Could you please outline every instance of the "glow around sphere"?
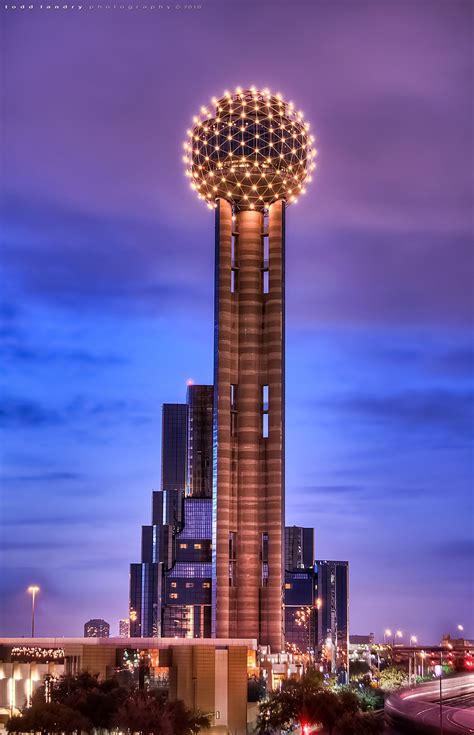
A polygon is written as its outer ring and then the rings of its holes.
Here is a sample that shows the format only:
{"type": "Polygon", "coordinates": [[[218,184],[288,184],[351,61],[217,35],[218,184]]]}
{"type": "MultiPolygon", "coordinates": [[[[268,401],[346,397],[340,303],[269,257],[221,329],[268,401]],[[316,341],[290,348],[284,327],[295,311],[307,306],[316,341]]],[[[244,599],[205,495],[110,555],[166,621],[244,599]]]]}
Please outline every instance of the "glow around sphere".
{"type": "Polygon", "coordinates": [[[304,121],[303,114],[295,109],[292,103],[285,102],[279,94],[273,95],[267,89],[259,90],[253,87],[245,90],[239,88],[233,93],[227,92],[219,99],[213,98],[211,107],[202,107],[199,115],[195,116],[185,144],[185,153],[186,175],[191,179],[191,186],[210,208],[216,207],[216,199],[222,198],[230,202],[236,210],[250,209],[263,210],[276,200],[283,200],[287,203],[296,202],[300,194],[305,192],[305,184],[311,180],[311,173],[315,166],[316,151],[313,146],[314,140],[309,131],[309,124],[304,121]]]}

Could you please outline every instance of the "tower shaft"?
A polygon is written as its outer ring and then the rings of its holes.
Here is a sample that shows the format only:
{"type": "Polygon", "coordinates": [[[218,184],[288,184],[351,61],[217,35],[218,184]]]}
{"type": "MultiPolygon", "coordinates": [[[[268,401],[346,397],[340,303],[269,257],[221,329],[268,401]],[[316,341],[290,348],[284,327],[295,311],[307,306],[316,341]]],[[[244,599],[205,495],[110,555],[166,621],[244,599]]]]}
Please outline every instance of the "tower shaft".
{"type": "Polygon", "coordinates": [[[252,637],[276,651],[282,648],[282,593],[284,506],[284,204],[281,200],[271,205],[268,217],[268,232],[264,232],[265,221],[262,212],[249,210],[239,211],[233,224],[231,204],[221,198],[216,211],[215,377],[214,430],[213,588],[214,600],[213,633],[218,637],[252,637]]]}

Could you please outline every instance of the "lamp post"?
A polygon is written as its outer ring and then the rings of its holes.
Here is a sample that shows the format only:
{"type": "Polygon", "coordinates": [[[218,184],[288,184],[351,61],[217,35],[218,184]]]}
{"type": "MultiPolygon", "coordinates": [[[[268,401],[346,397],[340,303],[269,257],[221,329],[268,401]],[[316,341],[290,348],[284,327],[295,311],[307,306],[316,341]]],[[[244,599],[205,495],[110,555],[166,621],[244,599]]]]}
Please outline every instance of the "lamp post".
{"type": "Polygon", "coordinates": [[[389,639],[392,635],[392,632],[390,628],[389,630],[388,628],[384,630],[384,646],[386,643],[387,636],[389,639]]]}
{"type": "MultiPolygon", "coordinates": [[[[413,676],[415,684],[416,684],[416,651],[414,651],[413,658],[413,676]]],[[[413,635],[412,635],[409,640],[410,646],[412,646],[417,643],[417,636],[413,635]]],[[[411,674],[409,677],[409,682],[411,685],[411,674]]],[[[409,657],[410,665],[411,663],[411,658],[409,653],[409,657]]],[[[409,668],[411,669],[411,665],[410,666],[409,668]]]]}
{"type": "Polygon", "coordinates": [[[32,618],[31,633],[31,637],[34,638],[35,636],[35,603],[36,595],[40,590],[39,586],[35,585],[29,586],[27,591],[32,595],[32,618]]]}
{"type": "Polygon", "coordinates": [[[443,735],[443,713],[442,690],[443,663],[443,653],[441,649],[440,654],[440,665],[435,666],[435,673],[439,680],[439,717],[440,731],[440,735],[443,735]]]}

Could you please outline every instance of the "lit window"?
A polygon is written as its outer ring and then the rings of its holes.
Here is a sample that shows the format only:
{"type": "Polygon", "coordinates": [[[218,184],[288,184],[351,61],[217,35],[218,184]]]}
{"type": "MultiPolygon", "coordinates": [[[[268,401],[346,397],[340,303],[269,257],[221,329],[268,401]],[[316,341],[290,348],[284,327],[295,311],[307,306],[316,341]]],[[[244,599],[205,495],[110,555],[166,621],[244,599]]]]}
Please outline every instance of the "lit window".
{"type": "Polygon", "coordinates": [[[178,594],[176,593],[170,593],[170,595],[169,595],[171,599],[178,599],[178,594]]]}
{"type": "Polygon", "coordinates": [[[192,588],[194,587],[194,583],[192,582],[186,582],[186,588],[192,588]]]}
{"type": "Polygon", "coordinates": [[[290,583],[285,583],[285,589],[292,589],[292,584],[290,583]]]}
{"type": "Polygon", "coordinates": [[[188,548],[188,544],[186,543],[180,543],[180,549],[186,549],[188,548]]]}
{"type": "Polygon", "coordinates": [[[175,582],[171,582],[171,586],[172,588],[176,588],[177,587],[177,583],[175,582]]]}
{"type": "Polygon", "coordinates": [[[205,589],[209,589],[211,585],[210,586],[210,582],[204,582],[203,581],[202,586],[205,589]]]}
{"type": "Polygon", "coordinates": [[[203,549],[202,548],[202,544],[200,543],[195,543],[194,545],[194,549],[197,550],[203,549]]]}

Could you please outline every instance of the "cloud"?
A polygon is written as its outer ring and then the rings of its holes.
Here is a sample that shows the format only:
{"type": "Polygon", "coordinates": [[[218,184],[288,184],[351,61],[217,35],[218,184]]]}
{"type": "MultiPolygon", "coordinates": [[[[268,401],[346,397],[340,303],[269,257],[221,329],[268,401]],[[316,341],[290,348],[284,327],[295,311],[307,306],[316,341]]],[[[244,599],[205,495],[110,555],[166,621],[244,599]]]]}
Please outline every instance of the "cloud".
{"type": "Polygon", "coordinates": [[[0,426],[8,430],[23,429],[33,429],[86,423],[89,427],[92,422],[103,427],[113,425],[119,416],[122,423],[126,421],[129,424],[143,424],[153,419],[153,407],[143,406],[132,400],[109,400],[97,401],[78,394],[66,404],[59,407],[51,407],[40,401],[20,398],[6,397],[0,406],[0,426]]]}
{"type": "Polygon", "coordinates": [[[55,410],[48,408],[41,403],[37,401],[26,399],[5,398],[0,406],[0,426],[10,429],[25,428],[38,428],[46,426],[53,426],[62,423],[62,419],[59,413],[55,410]]]}
{"type": "MultiPolygon", "coordinates": [[[[433,546],[433,550],[432,553],[439,557],[448,558],[452,561],[468,561],[472,564],[474,557],[474,540],[471,538],[466,538],[450,541],[442,541],[433,546]]],[[[471,576],[471,587],[474,583],[471,576]]]]}
{"type": "MultiPolygon", "coordinates": [[[[197,256],[193,247],[185,241],[179,244],[182,257],[186,258],[188,269],[184,270],[176,260],[175,234],[156,222],[139,218],[107,217],[59,202],[55,203],[38,198],[25,200],[17,196],[7,199],[4,214],[6,239],[3,249],[3,265],[8,275],[8,280],[20,285],[30,296],[59,307],[92,311],[102,308],[109,312],[118,312],[123,315],[125,309],[132,309],[136,313],[159,313],[183,308],[192,304],[195,309],[206,290],[199,280],[193,280],[193,264],[197,267],[197,256]]],[[[79,351],[70,352],[70,358],[78,360],[91,360],[90,354],[79,351]]],[[[209,268],[212,279],[212,258],[210,250],[209,268]]],[[[27,352],[24,358],[32,358],[27,352]]]]}
{"type": "Polygon", "coordinates": [[[84,479],[84,475],[82,473],[67,471],[49,471],[35,474],[9,475],[4,475],[4,481],[23,484],[26,483],[40,483],[75,482],[84,479]]]}
{"type": "Polygon", "coordinates": [[[427,390],[410,390],[398,393],[378,394],[351,393],[341,396],[335,396],[332,400],[324,399],[320,402],[327,408],[338,409],[359,417],[374,426],[383,425],[411,431],[421,430],[433,433],[442,432],[463,437],[469,440],[474,420],[474,394],[470,392],[460,392],[443,389],[431,389],[427,390]]]}

